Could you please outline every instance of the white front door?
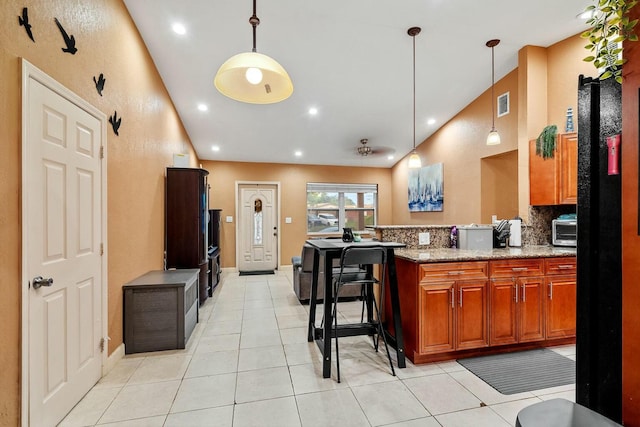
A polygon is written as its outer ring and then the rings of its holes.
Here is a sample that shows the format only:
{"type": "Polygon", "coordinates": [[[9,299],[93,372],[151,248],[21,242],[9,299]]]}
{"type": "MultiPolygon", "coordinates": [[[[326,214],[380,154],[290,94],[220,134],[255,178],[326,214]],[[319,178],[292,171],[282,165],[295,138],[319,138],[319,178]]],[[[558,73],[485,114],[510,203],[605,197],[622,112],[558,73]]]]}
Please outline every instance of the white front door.
{"type": "Polygon", "coordinates": [[[25,343],[28,357],[26,379],[22,386],[28,389],[28,425],[33,426],[53,426],[59,422],[101,377],[103,360],[103,269],[105,265],[101,255],[103,218],[102,210],[103,196],[101,148],[104,135],[104,117],[96,117],[65,97],[58,87],[54,90],[29,75],[25,75],[23,161],[23,274],[28,314],[22,318],[29,323],[22,328],[28,333],[25,343]]]}
{"type": "Polygon", "coordinates": [[[278,236],[277,223],[277,189],[276,185],[260,184],[244,184],[239,186],[239,207],[238,216],[239,258],[238,269],[242,272],[269,271],[277,268],[277,240],[278,236]]]}

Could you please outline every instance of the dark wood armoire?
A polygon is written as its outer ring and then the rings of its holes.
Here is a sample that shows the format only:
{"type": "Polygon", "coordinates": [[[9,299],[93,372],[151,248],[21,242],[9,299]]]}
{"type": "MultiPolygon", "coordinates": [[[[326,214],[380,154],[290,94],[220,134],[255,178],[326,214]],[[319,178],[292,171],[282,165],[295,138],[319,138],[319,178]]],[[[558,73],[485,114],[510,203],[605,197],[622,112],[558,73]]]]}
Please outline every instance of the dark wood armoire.
{"type": "Polygon", "coordinates": [[[208,170],[193,168],[180,168],[168,167],[166,174],[165,217],[165,245],[166,269],[185,269],[196,268],[200,270],[199,281],[199,301],[201,305],[208,297],[209,276],[208,237],[208,193],[207,180],[208,170]]]}

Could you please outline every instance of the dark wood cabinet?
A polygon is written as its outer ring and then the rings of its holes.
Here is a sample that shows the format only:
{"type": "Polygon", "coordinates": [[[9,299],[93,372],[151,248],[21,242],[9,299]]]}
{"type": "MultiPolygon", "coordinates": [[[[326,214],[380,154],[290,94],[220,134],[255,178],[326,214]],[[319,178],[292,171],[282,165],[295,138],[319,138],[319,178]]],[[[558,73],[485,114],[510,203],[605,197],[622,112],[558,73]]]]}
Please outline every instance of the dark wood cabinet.
{"type": "Polygon", "coordinates": [[[196,268],[200,270],[199,281],[199,300],[201,305],[208,297],[209,275],[208,232],[208,199],[206,178],[208,174],[207,170],[194,168],[167,168],[166,183],[165,208],[166,212],[165,221],[165,234],[166,268],[189,269],[196,268]]]}
{"type": "Polygon", "coordinates": [[[209,296],[212,296],[213,291],[220,281],[221,270],[220,259],[220,254],[221,250],[220,245],[221,221],[221,209],[209,209],[208,241],[209,263],[209,296]]]}

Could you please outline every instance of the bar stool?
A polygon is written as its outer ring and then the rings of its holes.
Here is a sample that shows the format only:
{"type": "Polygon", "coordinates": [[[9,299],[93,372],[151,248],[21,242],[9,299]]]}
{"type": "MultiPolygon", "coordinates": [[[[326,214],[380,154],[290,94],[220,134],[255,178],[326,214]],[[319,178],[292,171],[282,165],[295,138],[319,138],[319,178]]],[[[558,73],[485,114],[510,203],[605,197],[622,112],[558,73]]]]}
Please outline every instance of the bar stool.
{"type": "Polygon", "coordinates": [[[346,331],[341,334],[347,336],[369,334],[374,330],[373,343],[377,353],[380,335],[382,336],[392,374],[395,377],[395,372],[381,320],[380,308],[373,293],[373,284],[380,284],[380,306],[383,306],[385,269],[387,260],[385,248],[380,245],[346,246],[342,251],[339,266],[333,274],[333,306],[332,310],[333,330],[336,346],[337,381],[340,382],[339,346],[338,341],[339,331],[346,331]],[[337,313],[340,291],[344,286],[360,286],[363,297],[363,308],[360,324],[352,324],[338,325],[337,313]],[[364,323],[364,305],[366,301],[367,307],[373,306],[376,317],[375,322],[372,318],[372,313],[368,313],[368,322],[364,323]],[[376,279],[373,274],[373,265],[379,265],[380,280],[376,279]],[[367,266],[366,270],[359,267],[354,273],[354,265],[367,266]]]}

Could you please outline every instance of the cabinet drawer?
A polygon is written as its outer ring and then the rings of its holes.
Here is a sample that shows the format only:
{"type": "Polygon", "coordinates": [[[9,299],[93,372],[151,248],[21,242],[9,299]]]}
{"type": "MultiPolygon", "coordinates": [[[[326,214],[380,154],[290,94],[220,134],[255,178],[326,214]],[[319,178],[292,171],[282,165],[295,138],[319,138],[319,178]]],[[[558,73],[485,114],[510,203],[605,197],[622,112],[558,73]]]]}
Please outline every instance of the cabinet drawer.
{"type": "Polygon", "coordinates": [[[491,277],[506,277],[529,276],[538,276],[544,274],[544,266],[543,259],[516,259],[491,261],[490,265],[491,277]]]}
{"type": "Polygon", "coordinates": [[[437,280],[452,280],[483,279],[488,277],[488,262],[453,262],[451,263],[425,264],[420,264],[420,282],[427,282],[437,280]]]}
{"type": "Polygon", "coordinates": [[[549,258],[545,259],[545,275],[571,274],[576,274],[576,257],[562,257],[560,258],[549,258]]]}

